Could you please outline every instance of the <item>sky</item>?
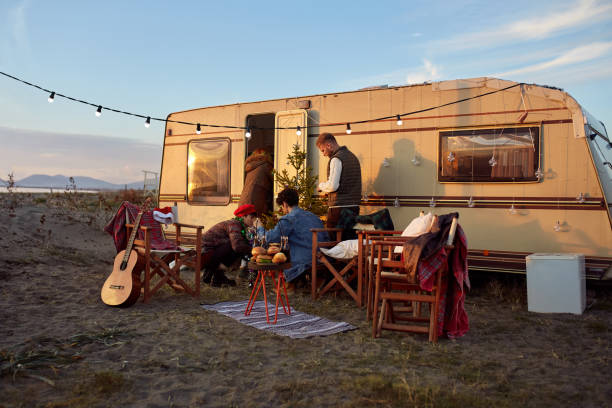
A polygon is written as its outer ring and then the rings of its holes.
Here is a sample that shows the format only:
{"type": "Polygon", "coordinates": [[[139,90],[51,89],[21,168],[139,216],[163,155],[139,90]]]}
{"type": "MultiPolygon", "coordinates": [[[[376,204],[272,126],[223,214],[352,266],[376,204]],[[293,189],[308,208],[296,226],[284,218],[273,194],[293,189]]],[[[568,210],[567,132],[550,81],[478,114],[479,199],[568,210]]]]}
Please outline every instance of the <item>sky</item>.
{"type": "MultiPolygon", "coordinates": [[[[561,87],[608,127],[612,128],[612,0],[498,1],[494,0],[440,1],[431,0],[391,1],[334,0],[301,2],[275,1],[216,1],[108,0],[97,2],[77,0],[0,0],[0,71],[57,92],[92,103],[147,116],[165,118],[169,113],[207,106],[353,90],[374,85],[401,85],[485,76],[561,87]]],[[[57,97],[52,105],[47,102],[47,93],[0,75],[0,179],[13,172],[16,180],[35,174],[95,177],[109,182],[124,183],[142,180],[142,170],[160,171],[164,124],[155,121],[146,129],[143,119],[107,111],[97,118],[93,107],[57,97]]]]}

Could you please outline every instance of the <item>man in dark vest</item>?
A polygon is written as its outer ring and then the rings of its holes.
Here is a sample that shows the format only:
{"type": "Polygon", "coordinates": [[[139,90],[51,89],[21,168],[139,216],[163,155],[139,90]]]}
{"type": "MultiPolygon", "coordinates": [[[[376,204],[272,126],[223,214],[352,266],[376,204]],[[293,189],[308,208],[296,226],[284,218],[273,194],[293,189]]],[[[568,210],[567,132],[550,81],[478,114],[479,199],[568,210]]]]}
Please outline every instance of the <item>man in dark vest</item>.
{"type": "Polygon", "coordinates": [[[319,184],[319,190],[328,194],[328,210],[326,224],[326,228],[332,228],[337,226],[342,210],[346,209],[358,216],[362,189],[361,168],[358,158],[344,146],[339,146],[334,136],[330,133],[323,133],[318,136],[316,144],[322,154],[330,159],[327,168],[327,181],[323,182],[319,184]]]}

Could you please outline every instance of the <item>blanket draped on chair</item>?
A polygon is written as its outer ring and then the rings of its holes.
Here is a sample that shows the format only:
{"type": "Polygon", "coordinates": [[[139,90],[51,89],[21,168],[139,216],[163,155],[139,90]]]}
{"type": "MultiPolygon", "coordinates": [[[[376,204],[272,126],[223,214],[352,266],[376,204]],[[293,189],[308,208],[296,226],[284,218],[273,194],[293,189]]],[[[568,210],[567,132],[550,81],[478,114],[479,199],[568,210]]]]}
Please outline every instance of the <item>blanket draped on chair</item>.
{"type": "Polygon", "coordinates": [[[442,276],[442,283],[440,303],[438,313],[438,336],[446,335],[450,338],[463,336],[469,329],[469,323],[467,313],[464,306],[465,298],[465,287],[470,288],[467,263],[467,237],[462,229],[458,224],[456,233],[455,248],[449,251],[444,246],[448,237],[453,217],[459,217],[457,212],[440,216],[430,232],[426,233],[404,243],[402,257],[407,273],[414,272],[422,290],[430,291],[434,284],[436,271],[448,261],[448,273],[442,276]]]}
{"type": "MultiPolygon", "coordinates": [[[[104,228],[104,231],[112,235],[117,252],[124,250],[127,245],[126,218],[128,219],[127,223],[134,223],[140,208],[130,202],[124,201],[119,208],[116,214],[104,228]]],[[[151,248],[155,250],[176,250],[176,245],[164,238],[160,223],[153,218],[152,211],[145,211],[141,218],[140,225],[150,227],[152,233],[151,248]]],[[[137,236],[140,239],[144,239],[144,233],[139,228],[137,236]]]]}

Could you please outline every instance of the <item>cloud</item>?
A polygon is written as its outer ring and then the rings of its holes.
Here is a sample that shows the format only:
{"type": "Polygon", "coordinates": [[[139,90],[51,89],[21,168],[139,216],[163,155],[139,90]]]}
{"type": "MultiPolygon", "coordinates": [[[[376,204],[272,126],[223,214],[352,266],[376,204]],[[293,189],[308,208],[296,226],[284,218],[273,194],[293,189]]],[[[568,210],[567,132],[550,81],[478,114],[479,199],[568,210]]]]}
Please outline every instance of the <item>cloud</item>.
{"type": "Polygon", "coordinates": [[[607,54],[612,48],[612,42],[596,42],[594,43],[578,47],[566,52],[551,60],[531,65],[521,68],[500,73],[494,74],[491,76],[500,77],[507,77],[515,75],[543,71],[545,71],[563,66],[575,64],[596,59],[607,54]]]}
{"type": "Polygon", "coordinates": [[[405,79],[405,84],[415,84],[422,83],[428,81],[432,81],[440,78],[440,68],[432,63],[427,59],[423,59],[423,66],[418,70],[407,73],[405,79]]]}
{"type": "Polygon", "coordinates": [[[160,168],[162,145],[138,142],[132,139],[78,134],[65,134],[0,127],[0,177],[4,177],[12,170],[18,180],[33,174],[62,174],[66,176],[88,176],[115,183],[128,183],[142,179],[142,170],[158,172],[160,168]]]}
{"type": "Polygon", "coordinates": [[[8,15],[9,19],[9,26],[11,30],[11,36],[17,49],[29,49],[29,43],[27,31],[26,12],[29,6],[29,0],[22,0],[19,4],[9,11],[8,15]]]}
{"type": "Polygon", "coordinates": [[[546,38],[562,32],[598,22],[612,19],[612,3],[593,0],[580,0],[570,8],[563,11],[516,21],[503,25],[496,29],[470,33],[445,40],[438,41],[436,46],[451,50],[459,50],[473,48],[485,47],[507,43],[513,43],[546,38]]]}

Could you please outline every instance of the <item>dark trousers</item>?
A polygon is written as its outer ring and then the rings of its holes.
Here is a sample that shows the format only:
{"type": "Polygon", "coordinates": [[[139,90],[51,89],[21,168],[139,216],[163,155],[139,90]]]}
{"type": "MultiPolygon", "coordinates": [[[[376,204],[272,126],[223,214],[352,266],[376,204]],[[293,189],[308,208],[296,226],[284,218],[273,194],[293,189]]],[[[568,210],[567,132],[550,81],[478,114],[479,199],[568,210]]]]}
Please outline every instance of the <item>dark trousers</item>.
{"type": "Polygon", "coordinates": [[[233,263],[240,258],[240,254],[236,253],[232,248],[230,243],[212,248],[204,248],[202,258],[202,267],[214,272],[218,269],[221,263],[227,266],[229,266],[233,263]]]}

